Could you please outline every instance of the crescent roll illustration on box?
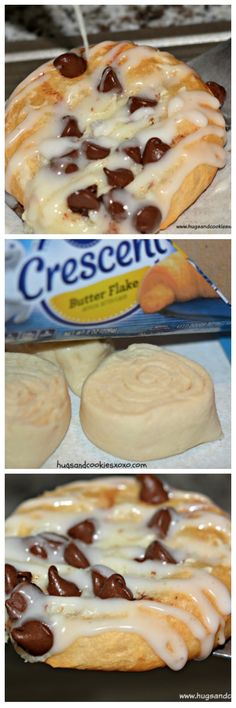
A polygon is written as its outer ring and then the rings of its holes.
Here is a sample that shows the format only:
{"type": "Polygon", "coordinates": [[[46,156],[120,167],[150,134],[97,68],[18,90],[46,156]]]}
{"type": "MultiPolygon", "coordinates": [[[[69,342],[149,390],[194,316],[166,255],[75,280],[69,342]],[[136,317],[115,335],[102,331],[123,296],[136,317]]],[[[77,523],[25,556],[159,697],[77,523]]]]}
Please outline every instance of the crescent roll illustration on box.
{"type": "Polygon", "coordinates": [[[6,188],[22,207],[24,223],[30,233],[49,234],[155,234],[172,224],[209,186],[218,170],[224,168],[226,161],[224,146],[226,142],[225,120],[220,109],[227,95],[224,87],[211,80],[205,83],[192,68],[168,53],[149,47],[138,46],[129,41],[113,42],[109,41],[90,47],[86,58],[82,49],[65,53],[39,67],[18,86],[8,100],[6,110],[6,188]]]}

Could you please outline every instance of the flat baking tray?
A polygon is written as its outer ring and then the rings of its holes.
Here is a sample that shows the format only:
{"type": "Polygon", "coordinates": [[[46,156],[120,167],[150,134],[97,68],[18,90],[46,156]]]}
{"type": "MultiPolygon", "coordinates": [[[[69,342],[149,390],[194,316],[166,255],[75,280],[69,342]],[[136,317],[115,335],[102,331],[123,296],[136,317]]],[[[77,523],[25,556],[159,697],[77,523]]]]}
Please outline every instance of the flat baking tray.
{"type": "MultiPolygon", "coordinates": [[[[227,658],[212,655],[204,661],[191,661],[178,673],[167,668],[145,672],[129,673],[119,672],[84,671],[53,669],[45,665],[24,663],[9,644],[6,648],[6,702],[64,701],[67,703],[72,701],[99,702],[124,701],[128,702],[207,701],[211,693],[211,701],[230,701],[231,679],[231,661],[227,658]]],[[[57,485],[72,482],[78,479],[87,479],[95,475],[45,474],[10,474],[6,474],[6,510],[9,515],[19,503],[30,497],[41,493],[46,489],[52,489],[57,485]]],[[[230,483],[231,479],[229,474],[217,474],[219,475],[186,473],[182,474],[160,474],[163,480],[179,488],[193,490],[207,494],[227,511],[230,511],[230,483]]],[[[225,651],[230,643],[226,642],[225,651]]]]}

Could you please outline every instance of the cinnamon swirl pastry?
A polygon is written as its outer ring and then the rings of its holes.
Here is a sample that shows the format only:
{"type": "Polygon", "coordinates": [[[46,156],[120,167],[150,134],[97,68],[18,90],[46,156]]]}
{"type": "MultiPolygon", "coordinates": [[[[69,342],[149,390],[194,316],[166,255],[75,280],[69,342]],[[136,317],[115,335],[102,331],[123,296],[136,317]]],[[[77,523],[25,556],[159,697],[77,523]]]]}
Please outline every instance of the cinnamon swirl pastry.
{"type": "Polygon", "coordinates": [[[6,592],[7,632],[16,650],[26,662],[42,661],[53,667],[103,670],[142,671],[167,665],[175,670],[180,670],[190,658],[205,659],[217,645],[223,644],[230,635],[230,520],[210,499],[198,493],[179,491],[164,484],[153,475],[145,474],[136,477],[108,477],[87,482],[75,482],[23,503],[6,522],[6,592]]]}
{"type": "Polygon", "coordinates": [[[223,147],[226,137],[224,119],[219,109],[225,98],[224,88],[213,82],[204,83],[194,70],[168,53],[125,42],[104,42],[89,49],[87,61],[82,50],[65,53],[37,69],[18,86],[8,101],[6,116],[6,188],[24,207],[24,219],[28,227],[36,233],[156,233],[170,225],[210,184],[217,170],[225,165],[225,153],[223,147]]]}
{"type": "Polygon", "coordinates": [[[63,438],[70,423],[71,407],[67,386],[62,370],[54,364],[31,355],[20,353],[6,353],[6,369],[5,373],[6,383],[6,433],[5,437],[6,457],[6,468],[35,468],[40,467],[57,447],[63,438]]]}
{"type": "Polygon", "coordinates": [[[216,409],[213,384],[208,372],[197,363],[182,356],[149,344],[132,344],[127,349],[113,353],[87,378],[82,388],[80,414],[81,422],[84,432],[95,445],[115,456],[130,460],[155,460],[180,453],[201,443],[215,440],[221,436],[222,432],[216,409]]]}

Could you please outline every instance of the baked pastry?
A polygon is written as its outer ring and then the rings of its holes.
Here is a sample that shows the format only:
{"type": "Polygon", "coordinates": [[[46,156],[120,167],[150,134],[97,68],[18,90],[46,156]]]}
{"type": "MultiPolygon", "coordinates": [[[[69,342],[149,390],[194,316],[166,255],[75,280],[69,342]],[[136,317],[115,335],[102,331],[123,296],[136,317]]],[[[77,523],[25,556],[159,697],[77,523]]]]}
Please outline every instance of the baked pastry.
{"type": "Polygon", "coordinates": [[[174,303],[188,301],[198,298],[218,298],[217,292],[213,288],[211,284],[201,275],[183,252],[175,252],[159,263],[149,269],[141,282],[138,294],[138,301],[142,309],[146,313],[152,313],[157,312],[174,303]]]}
{"type": "Polygon", "coordinates": [[[53,363],[61,367],[64,372],[65,377],[70,388],[76,395],[80,396],[83,383],[87,377],[103,360],[107,356],[113,352],[114,348],[112,344],[106,341],[98,340],[80,340],[82,341],[59,342],[37,343],[18,345],[7,345],[7,349],[11,351],[22,352],[36,355],[53,363]]]}
{"type": "Polygon", "coordinates": [[[156,233],[170,225],[210,184],[217,170],[225,165],[225,153],[223,148],[226,138],[224,119],[219,109],[225,97],[225,89],[214,82],[204,83],[194,70],[168,53],[124,41],[120,42],[104,42],[90,48],[86,61],[83,49],[64,54],[38,68],[18,86],[9,99],[6,111],[6,188],[24,207],[24,219],[28,227],[36,233],[156,233]]]}
{"type": "Polygon", "coordinates": [[[204,659],[230,636],[230,520],[210,499],[200,494],[172,489],[151,474],[143,474],[136,477],[108,477],[69,484],[23,503],[6,522],[6,589],[7,631],[15,649],[25,661],[41,661],[53,667],[103,670],[142,671],[167,665],[177,671],[191,658],[204,659]]]}
{"type": "Polygon", "coordinates": [[[222,432],[216,409],[213,383],[208,373],[199,364],[184,357],[150,344],[133,344],[125,350],[116,352],[103,362],[87,379],[82,387],[80,414],[81,424],[86,435],[94,444],[113,455],[129,460],[136,460],[140,461],[164,458],[184,451],[201,443],[214,440],[221,437],[222,432]]]}
{"type": "Polygon", "coordinates": [[[50,362],[31,355],[20,353],[6,353],[6,364],[5,368],[6,390],[5,398],[6,408],[6,431],[5,436],[6,468],[35,468],[40,467],[57,447],[63,438],[70,423],[71,407],[67,386],[62,370],[50,362]]]}

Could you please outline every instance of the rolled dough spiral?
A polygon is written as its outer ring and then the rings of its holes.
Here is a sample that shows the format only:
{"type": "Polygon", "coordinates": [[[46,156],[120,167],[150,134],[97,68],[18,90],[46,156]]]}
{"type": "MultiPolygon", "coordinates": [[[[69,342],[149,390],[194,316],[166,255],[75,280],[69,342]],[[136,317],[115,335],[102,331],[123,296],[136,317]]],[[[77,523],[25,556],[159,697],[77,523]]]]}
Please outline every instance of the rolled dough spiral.
{"type": "Polygon", "coordinates": [[[35,468],[40,467],[57,447],[64,436],[69,425],[71,413],[70,400],[63,372],[56,366],[50,362],[44,361],[37,357],[21,353],[6,353],[6,468],[35,468]]]}
{"type": "Polygon", "coordinates": [[[184,357],[149,344],[133,344],[123,351],[114,353],[89,376],[82,389],[80,417],[82,426],[87,436],[95,445],[116,456],[130,460],[142,460],[157,459],[177,454],[204,442],[215,440],[221,436],[221,428],[216,409],[213,384],[209,375],[200,365],[184,357]]]}

